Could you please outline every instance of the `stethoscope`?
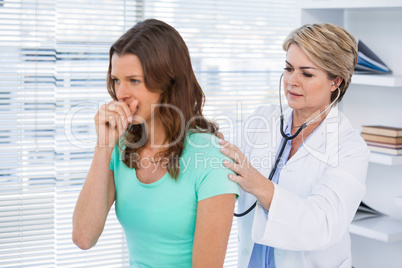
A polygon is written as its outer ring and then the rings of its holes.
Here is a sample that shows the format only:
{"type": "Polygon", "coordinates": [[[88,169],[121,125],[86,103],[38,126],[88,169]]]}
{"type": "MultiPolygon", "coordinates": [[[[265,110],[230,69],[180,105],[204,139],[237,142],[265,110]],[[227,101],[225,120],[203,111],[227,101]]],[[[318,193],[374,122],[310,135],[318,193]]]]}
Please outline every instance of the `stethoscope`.
{"type": "MultiPolygon", "coordinates": [[[[297,137],[302,130],[312,123],[325,112],[333,106],[338,99],[340,95],[340,91],[341,91],[338,85],[334,82],[333,81],[333,85],[337,87],[338,91],[338,94],[335,100],[319,114],[309,121],[307,123],[303,123],[295,133],[295,134],[290,136],[286,135],[283,129],[284,122],[284,118],[281,99],[281,85],[283,74],[283,72],[280,77],[279,85],[279,89],[280,115],[280,132],[284,140],[280,149],[279,154],[278,154],[273,168],[272,168],[268,178],[271,181],[277,169],[277,167],[281,158],[288,141],[293,139],[297,137]]],[[[235,218],[236,217],[242,217],[246,215],[252,211],[255,207],[258,201],[254,201],[256,202],[248,209],[242,213],[236,214],[238,213],[234,213],[235,218]]]]}

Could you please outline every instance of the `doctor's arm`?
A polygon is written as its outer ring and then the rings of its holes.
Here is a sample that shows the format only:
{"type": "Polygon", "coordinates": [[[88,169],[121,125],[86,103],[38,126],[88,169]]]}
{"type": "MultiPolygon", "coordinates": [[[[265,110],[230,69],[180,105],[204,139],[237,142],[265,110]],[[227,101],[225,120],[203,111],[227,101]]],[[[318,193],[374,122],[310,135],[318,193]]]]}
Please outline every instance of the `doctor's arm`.
{"type": "Polygon", "coordinates": [[[232,223],[234,207],[236,198],[236,194],[222,194],[199,201],[197,207],[197,214],[193,248],[193,267],[196,268],[211,267],[211,268],[223,266],[227,245],[232,223]]]}
{"type": "Polygon", "coordinates": [[[246,157],[240,150],[239,148],[223,140],[220,140],[220,145],[222,145],[221,152],[233,160],[235,162],[228,161],[224,161],[223,164],[228,168],[235,172],[237,175],[233,174],[229,174],[229,179],[234,182],[235,182],[246,192],[251,194],[255,196],[260,204],[265,208],[265,210],[269,211],[271,203],[274,193],[274,185],[271,181],[267,179],[257,170],[253,167],[246,157]]]}
{"type": "MultiPolygon", "coordinates": [[[[311,193],[307,196],[302,196],[275,184],[268,205],[256,195],[260,204],[257,205],[254,217],[252,231],[252,238],[254,242],[288,250],[318,250],[327,248],[340,240],[348,230],[349,225],[365,192],[365,180],[367,169],[368,152],[367,147],[361,146],[361,143],[350,143],[346,142],[329,161],[337,164],[327,166],[315,184],[311,186],[311,193]],[[264,211],[269,210],[269,215],[264,211]]],[[[227,165],[239,175],[234,178],[245,191],[249,190],[245,186],[249,187],[256,193],[255,187],[248,186],[249,181],[259,180],[257,176],[249,177],[252,169],[244,165],[245,161],[241,162],[235,160],[235,162],[227,165]]],[[[298,180],[305,180],[311,173],[311,163],[298,164],[304,171],[299,170],[286,176],[296,176],[298,180]]],[[[228,153],[235,151],[230,148],[228,153]]],[[[282,173],[287,172],[282,169],[282,173]]]]}
{"type": "Polygon", "coordinates": [[[328,248],[338,242],[347,234],[349,226],[364,195],[369,152],[363,141],[360,141],[352,136],[347,135],[334,151],[325,164],[312,156],[307,160],[296,164],[300,170],[296,174],[288,171],[281,175],[282,180],[287,177],[289,182],[295,175],[297,180],[307,180],[312,173],[311,168],[322,165],[322,171],[315,181],[311,180],[311,190],[304,196],[285,189],[279,185],[275,185],[275,193],[271,203],[270,212],[267,220],[264,212],[260,207],[256,211],[252,231],[252,237],[254,241],[289,250],[319,250],[328,248]]]}

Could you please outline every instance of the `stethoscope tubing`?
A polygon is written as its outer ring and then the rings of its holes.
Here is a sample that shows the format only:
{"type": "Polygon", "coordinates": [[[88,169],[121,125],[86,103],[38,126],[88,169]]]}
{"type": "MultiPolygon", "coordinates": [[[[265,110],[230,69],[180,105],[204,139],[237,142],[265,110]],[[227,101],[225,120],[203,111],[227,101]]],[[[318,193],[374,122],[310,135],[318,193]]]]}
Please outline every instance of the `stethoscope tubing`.
{"type": "MultiPolygon", "coordinates": [[[[275,161],[274,167],[271,170],[270,174],[268,178],[271,181],[277,169],[279,162],[280,161],[287,143],[290,140],[292,140],[297,137],[302,130],[308,125],[305,123],[300,127],[299,128],[294,135],[290,136],[286,135],[283,130],[284,121],[284,117],[282,114],[280,117],[280,130],[281,134],[284,139],[279,152],[275,161]]],[[[256,202],[248,209],[242,213],[236,214],[238,213],[234,213],[235,218],[236,217],[242,217],[246,215],[252,211],[255,207],[258,201],[254,201],[256,202]]]]}
{"type": "MultiPolygon", "coordinates": [[[[320,116],[331,107],[333,106],[340,96],[340,91],[341,91],[339,87],[335,82],[334,85],[337,86],[338,92],[337,98],[326,108],[319,114],[307,123],[303,123],[299,128],[294,134],[290,136],[286,135],[286,134],[283,129],[284,123],[284,117],[282,108],[281,95],[281,83],[283,75],[283,72],[280,77],[279,88],[280,112],[281,110],[280,121],[280,131],[281,135],[284,139],[278,155],[275,161],[275,163],[272,169],[268,178],[271,181],[277,169],[277,167],[282,156],[287,143],[290,140],[292,140],[298,136],[300,132],[310,124],[312,123],[320,116]]],[[[250,206],[247,210],[241,213],[234,213],[235,218],[236,217],[242,217],[246,215],[252,211],[256,206],[257,202],[257,199],[254,204],[250,206]]]]}

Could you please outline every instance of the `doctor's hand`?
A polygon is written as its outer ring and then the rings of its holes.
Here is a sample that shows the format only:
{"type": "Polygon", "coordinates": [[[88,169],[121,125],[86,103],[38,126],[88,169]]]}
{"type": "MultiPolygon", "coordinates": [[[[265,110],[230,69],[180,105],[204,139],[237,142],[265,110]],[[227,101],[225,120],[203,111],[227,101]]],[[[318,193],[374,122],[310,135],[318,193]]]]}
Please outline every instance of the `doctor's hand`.
{"type": "Polygon", "coordinates": [[[229,177],[230,180],[237,183],[244,191],[249,193],[255,196],[258,200],[261,205],[268,211],[272,200],[274,190],[274,186],[272,182],[263,176],[258,170],[253,167],[245,155],[241,152],[239,148],[232,144],[224,140],[220,140],[219,143],[222,147],[221,148],[221,152],[225,155],[232,159],[234,162],[226,160],[223,163],[225,166],[235,172],[238,175],[230,174],[229,177]]]}

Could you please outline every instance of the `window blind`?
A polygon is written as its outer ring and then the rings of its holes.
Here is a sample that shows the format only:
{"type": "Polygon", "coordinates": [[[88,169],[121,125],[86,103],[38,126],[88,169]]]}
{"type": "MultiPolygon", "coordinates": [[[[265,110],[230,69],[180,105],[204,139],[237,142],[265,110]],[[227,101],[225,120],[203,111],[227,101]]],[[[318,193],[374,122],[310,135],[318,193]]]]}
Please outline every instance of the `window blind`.
{"type": "MultiPolygon", "coordinates": [[[[124,235],[112,208],[103,233],[97,245],[91,250],[81,251],[71,242],[71,219],[74,206],[90,165],[96,138],[93,117],[101,104],[110,100],[105,85],[109,46],[124,32],[138,21],[151,17],[163,20],[175,27],[184,38],[189,48],[194,69],[206,96],[205,115],[218,122],[227,139],[233,141],[242,121],[257,105],[276,102],[279,74],[283,66],[284,54],[281,48],[282,41],[289,31],[297,26],[295,0],[274,1],[172,0],[157,1],[111,0],[96,1],[86,0],[0,0],[0,233],[0,267],[128,267],[128,256],[124,235]]],[[[237,225],[234,221],[224,267],[237,267],[237,225]]]]}
{"type": "Polygon", "coordinates": [[[71,241],[71,218],[75,203],[91,161],[95,136],[93,117],[100,104],[109,100],[105,85],[109,47],[119,36],[143,16],[142,2],[118,0],[109,1],[71,0],[5,0],[0,7],[0,109],[1,125],[0,143],[1,149],[0,158],[0,267],[123,267],[128,265],[128,257],[124,235],[112,209],[103,233],[96,247],[88,251],[81,251],[71,241]]]}
{"type": "Polygon", "coordinates": [[[229,140],[233,141],[242,116],[250,114],[258,105],[269,103],[277,103],[278,93],[279,76],[283,69],[284,55],[282,48],[282,42],[289,32],[298,25],[296,19],[296,0],[276,1],[257,0],[249,1],[236,0],[232,1],[207,0],[203,1],[173,0],[157,1],[147,0],[145,4],[145,18],[159,18],[174,26],[184,38],[189,48],[195,72],[206,95],[205,114],[212,119],[216,119],[225,135],[229,140]]]}

